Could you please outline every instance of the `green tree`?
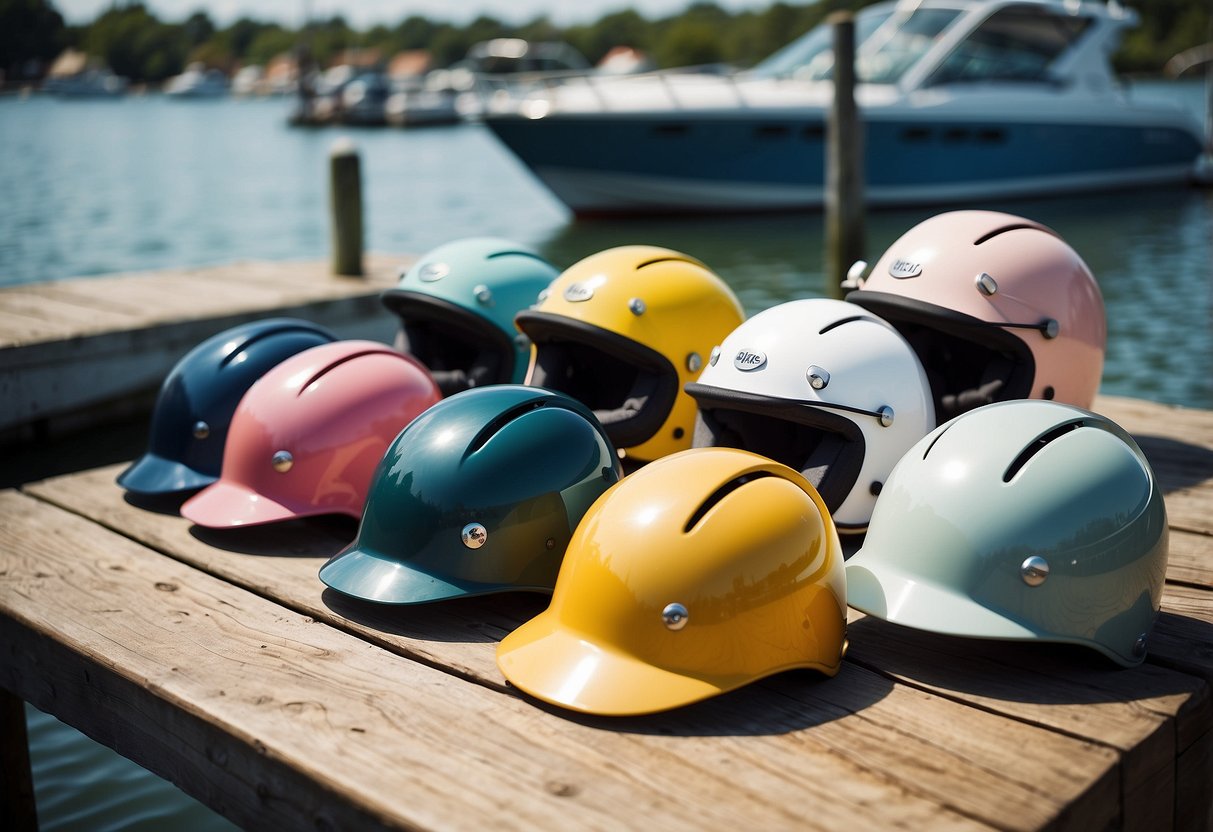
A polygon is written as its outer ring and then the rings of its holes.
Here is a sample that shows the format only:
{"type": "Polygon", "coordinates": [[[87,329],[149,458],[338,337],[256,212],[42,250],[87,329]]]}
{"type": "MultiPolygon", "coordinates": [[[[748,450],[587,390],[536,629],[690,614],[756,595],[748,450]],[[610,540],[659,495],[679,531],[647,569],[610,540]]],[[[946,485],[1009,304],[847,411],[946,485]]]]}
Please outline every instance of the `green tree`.
{"type": "Polygon", "coordinates": [[[0,0],[0,70],[8,80],[40,74],[64,46],[64,22],[62,16],[45,0],[0,0]]]}
{"type": "Polygon", "coordinates": [[[160,81],[182,70],[189,53],[189,41],[181,25],[164,25],[142,5],[138,3],[123,7],[112,7],[105,12],[88,28],[83,44],[88,53],[102,58],[117,74],[138,81],[160,81]]]}

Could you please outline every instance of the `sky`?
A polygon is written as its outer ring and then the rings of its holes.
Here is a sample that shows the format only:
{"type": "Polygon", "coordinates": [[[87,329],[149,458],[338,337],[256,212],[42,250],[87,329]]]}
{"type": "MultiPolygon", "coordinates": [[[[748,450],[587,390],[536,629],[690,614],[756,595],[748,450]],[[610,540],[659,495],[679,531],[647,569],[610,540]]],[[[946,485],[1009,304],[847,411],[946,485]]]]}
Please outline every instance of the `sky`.
{"type": "MultiPolygon", "coordinates": [[[[434,20],[463,24],[481,14],[487,14],[509,23],[522,23],[546,14],[557,25],[593,22],[605,14],[627,8],[634,8],[646,17],[656,18],[678,13],[693,0],[141,0],[162,20],[172,22],[183,20],[196,10],[205,11],[218,25],[226,25],[243,16],[259,20],[278,22],[288,26],[298,26],[310,11],[311,17],[326,18],[340,13],[354,28],[365,28],[380,22],[393,24],[410,15],[417,14],[434,20]]],[[[70,24],[90,22],[112,4],[114,0],[49,0],[70,24]]],[[[715,0],[717,5],[733,10],[768,6],[772,0],[715,0]]]]}

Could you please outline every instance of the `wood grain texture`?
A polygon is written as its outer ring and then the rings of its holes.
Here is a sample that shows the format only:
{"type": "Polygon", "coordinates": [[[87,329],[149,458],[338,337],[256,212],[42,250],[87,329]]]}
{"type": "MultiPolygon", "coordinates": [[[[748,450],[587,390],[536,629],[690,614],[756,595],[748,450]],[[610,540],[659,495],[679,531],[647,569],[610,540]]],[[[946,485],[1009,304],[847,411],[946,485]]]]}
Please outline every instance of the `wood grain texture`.
{"type": "Polygon", "coordinates": [[[350,823],[417,828],[565,828],[573,817],[586,828],[634,828],[640,822],[723,829],[745,823],[765,828],[980,828],[1101,828],[1118,823],[1116,765],[1109,750],[1007,720],[919,691],[900,691],[856,666],[832,681],[799,674],[662,716],[629,720],[573,719],[399,657],[171,559],[42,502],[9,492],[0,496],[0,629],[4,653],[0,681],[39,706],[67,717],[243,824],[311,825],[316,817],[339,829],[350,823]],[[831,699],[845,692],[849,708],[831,699]]]}

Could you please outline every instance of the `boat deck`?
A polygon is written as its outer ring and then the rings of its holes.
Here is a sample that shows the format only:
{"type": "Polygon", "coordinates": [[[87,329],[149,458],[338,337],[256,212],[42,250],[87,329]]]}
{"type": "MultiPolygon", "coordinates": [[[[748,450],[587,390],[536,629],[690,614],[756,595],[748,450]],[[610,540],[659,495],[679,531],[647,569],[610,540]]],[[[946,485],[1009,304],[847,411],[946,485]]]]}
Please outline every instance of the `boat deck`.
{"type": "Polygon", "coordinates": [[[1137,435],[1164,485],[1172,533],[1168,581],[1148,660],[1137,669],[1119,670],[1093,652],[1062,646],[981,642],[919,633],[855,614],[850,627],[851,650],[838,677],[826,680],[808,671],[785,673],[705,703],[645,718],[612,719],[577,716],[537,703],[509,687],[495,666],[495,643],[545,604],[538,595],[502,595],[407,609],[356,604],[324,590],[316,569],[353,536],[354,524],[315,520],[225,533],[201,530],[175,514],[176,502],[135,506],[113,482],[120,465],[85,471],[0,492],[0,687],[137,761],[244,827],[331,829],[581,828],[1128,829],[1213,829],[1213,413],[1104,396],[1096,406],[1137,435]]]}

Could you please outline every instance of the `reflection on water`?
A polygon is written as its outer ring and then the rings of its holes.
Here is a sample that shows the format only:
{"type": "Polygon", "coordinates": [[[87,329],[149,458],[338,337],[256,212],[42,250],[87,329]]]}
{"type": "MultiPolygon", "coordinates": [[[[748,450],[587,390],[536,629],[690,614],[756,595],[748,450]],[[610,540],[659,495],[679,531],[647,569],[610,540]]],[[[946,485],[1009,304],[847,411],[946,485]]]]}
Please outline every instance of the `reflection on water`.
{"type": "MultiPolygon", "coordinates": [[[[328,151],[338,130],[291,130],[285,125],[288,101],[173,102],[153,96],[116,101],[0,100],[0,281],[0,285],[115,272],[258,259],[317,259],[328,254],[326,175],[328,151]]],[[[824,295],[820,213],[571,222],[566,211],[479,125],[411,131],[350,130],[362,153],[368,249],[417,254],[461,236],[492,234],[536,245],[561,267],[609,246],[644,242],[680,249],[705,261],[734,287],[750,314],[784,300],[824,295]]],[[[1109,341],[1102,391],[1211,408],[1213,389],[1213,191],[1178,188],[1051,200],[970,205],[1028,216],[1054,228],[1085,258],[1099,282],[1108,307],[1109,341]]],[[[44,715],[31,712],[31,737],[41,820],[46,828],[227,828],[224,822],[172,788],[44,715]]],[[[874,213],[867,226],[869,261],[914,224],[938,211],[918,209],[874,213]]],[[[1139,94],[1183,99],[1195,110],[1203,106],[1203,90],[1196,84],[1143,89],[1139,94]]]]}

